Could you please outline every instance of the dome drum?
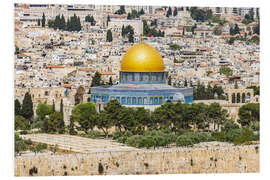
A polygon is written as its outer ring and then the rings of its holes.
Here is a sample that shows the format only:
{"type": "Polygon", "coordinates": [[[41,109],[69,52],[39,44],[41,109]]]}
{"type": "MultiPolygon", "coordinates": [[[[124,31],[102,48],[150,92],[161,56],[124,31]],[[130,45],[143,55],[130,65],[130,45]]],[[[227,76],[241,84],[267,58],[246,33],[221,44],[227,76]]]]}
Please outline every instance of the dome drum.
{"type": "Polygon", "coordinates": [[[123,84],[166,84],[166,76],[165,72],[151,72],[153,73],[145,72],[120,72],[120,83],[123,84]]]}

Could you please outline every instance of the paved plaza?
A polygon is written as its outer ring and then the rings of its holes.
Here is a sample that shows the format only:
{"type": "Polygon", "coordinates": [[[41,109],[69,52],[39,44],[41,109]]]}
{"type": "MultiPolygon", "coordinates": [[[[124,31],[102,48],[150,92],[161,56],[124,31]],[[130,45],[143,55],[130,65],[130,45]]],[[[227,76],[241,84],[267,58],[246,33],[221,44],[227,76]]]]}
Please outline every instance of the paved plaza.
{"type": "Polygon", "coordinates": [[[119,151],[129,151],[136,150],[136,148],[126,146],[122,144],[115,142],[112,140],[98,139],[94,139],[75,136],[67,135],[42,134],[28,134],[26,135],[22,135],[20,136],[24,139],[30,139],[34,142],[45,143],[51,145],[55,145],[57,144],[59,149],[65,150],[69,150],[75,152],[86,153],[90,152],[119,151]]]}

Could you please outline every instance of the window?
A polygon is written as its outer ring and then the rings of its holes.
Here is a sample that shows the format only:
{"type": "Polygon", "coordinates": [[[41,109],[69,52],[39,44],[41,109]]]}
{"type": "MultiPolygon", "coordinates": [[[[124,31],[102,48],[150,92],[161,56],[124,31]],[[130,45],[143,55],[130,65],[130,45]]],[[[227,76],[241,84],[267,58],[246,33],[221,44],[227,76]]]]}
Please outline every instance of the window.
{"type": "Polygon", "coordinates": [[[162,104],[163,104],[163,97],[160,97],[159,99],[159,103],[162,104]]]}
{"type": "Polygon", "coordinates": [[[144,97],[143,100],[143,104],[147,104],[147,97],[144,97]]]}
{"type": "Polygon", "coordinates": [[[154,104],[158,104],[158,99],[159,98],[155,97],[154,102],[154,104]]]}
{"type": "Polygon", "coordinates": [[[121,97],[121,104],[126,104],[126,97],[121,97]]]}
{"type": "Polygon", "coordinates": [[[143,81],[143,73],[140,73],[140,81],[143,81]]]}
{"type": "Polygon", "coordinates": [[[49,94],[49,92],[47,91],[45,91],[45,96],[48,96],[49,94]]]}
{"type": "Polygon", "coordinates": [[[140,96],[138,99],[138,104],[142,104],[142,98],[140,96]]]}
{"type": "Polygon", "coordinates": [[[133,97],[132,100],[132,104],[136,104],[136,97],[133,97]]]}
{"type": "Polygon", "coordinates": [[[149,102],[150,100],[149,104],[153,104],[153,97],[150,97],[150,99],[149,102]]]}
{"type": "Polygon", "coordinates": [[[131,98],[129,96],[127,99],[127,103],[130,104],[131,104],[131,98]]]}

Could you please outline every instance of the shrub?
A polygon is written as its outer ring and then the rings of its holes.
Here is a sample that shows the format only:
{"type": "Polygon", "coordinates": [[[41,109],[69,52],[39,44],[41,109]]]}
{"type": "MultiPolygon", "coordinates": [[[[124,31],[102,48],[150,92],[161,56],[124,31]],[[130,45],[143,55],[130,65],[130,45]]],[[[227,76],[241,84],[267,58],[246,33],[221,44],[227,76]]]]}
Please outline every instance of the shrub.
{"type": "Polygon", "coordinates": [[[182,135],[178,137],[176,141],[176,145],[179,146],[193,146],[194,143],[190,137],[185,135],[182,135]]]}
{"type": "Polygon", "coordinates": [[[119,131],[115,131],[113,134],[113,139],[115,140],[122,136],[123,134],[119,131]]]}
{"type": "Polygon", "coordinates": [[[167,140],[164,136],[156,135],[154,136],[152,136],[155,142],[155,146],[158,146],[156,147],[160,146],[164,146],[168,145],[168,141],[167,140]]]}
{"type": "Polygon", "coordinates": [[[28,140],[24,140],[25,144],[28,145],[32,145],[32,143],[31,139],[26,139],[28,140]]]}
{"type": "Polygon", "coordinates": [[[96,138],[102,136],[102,135],[100,131],[92,130],[90,131],[89,131],[85,134],[80,134],[81,137],[92,138],[96,138]]]}
{"type": "Polygon", "coordinates": [[[126,143],[128,137],[126,136],[122,136],[118,138],[117,137],[117,142],[122,143],[126,143]]]}
{"type": "Polygon", "coordinates": [[[205,142],[209,141],[210,138],[209,137],[207,134],[195,132],[187,132],[189,133],[185,133],[184,136],[186,136],[190,138],[194,144],[196,143],[205,142]]]}
{"type": "Polygon", "coordinates": [[[154,138],[151,136],[144,136],[138,140],[139,147],[145,147],[149,148],[155,146],[156,143],[155,142],[154,138]]]}
{"type": "Polygon", "coordinates": [[[240,136],[236,137],[233,141],[234,145],[236,145],[251,141],[254,139],[254,135],[253,131],[247,128],[243,128],[241,132],[240,136]]]}
{"type": "Polygon", "coordinates": [[[100,163],[99,162],[98,169],[99,174],[103,174],[104,170],[103,165],[100,163]]]}
{"type": "Polygon", "coordinates": [[[222,131],[226,131],[227,132],[232,129],[239,129],[239,126],[232,120],[227,120],[224,124],[223,129],[222,127],[222,131]]]}
{"type": "Polygon", "coordinates": [[[143,137],[140,135],[135,135],[133,136],[132,136],[128,138],[127,137],[126,143],[127,145],[135,147],[139,147],[140,139],[143,137]]]}

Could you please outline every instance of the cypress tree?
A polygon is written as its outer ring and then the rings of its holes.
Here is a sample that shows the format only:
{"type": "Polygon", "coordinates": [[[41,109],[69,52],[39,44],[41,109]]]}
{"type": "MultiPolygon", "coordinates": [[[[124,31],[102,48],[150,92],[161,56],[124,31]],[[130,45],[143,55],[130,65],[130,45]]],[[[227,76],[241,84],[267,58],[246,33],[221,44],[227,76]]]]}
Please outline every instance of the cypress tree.
{"type": "Polygon", "coordinates": [[[63,114],[63,99],[61,99],[60,106],[60,113],[63,115],[61,116],[65,116],[63,114]]]}
{"type": "Polygon", "coordinates": [[[33,103],[31,98],[31,94],[30,96],[29,92],[26,92],[26,93],[24,97],[22,107],[22,112],[21,110],[22,116],[26,119],[31,120],[32,117],[34,113],[33,110],[33,103]]]}
{"type": "Polygon", "coordinates": [[[20,115],[21,115],[21,105],[18,99],[16,99],[15,102],[15,116],[20,115]]]}
{"type": "Polygon", "coordinates": [[[55,112],[55,103],[53,99],[52,111],[55,112]]]}
{"type": "Polygon", "coordinates": [[[131,15],[132,14],[128,13],[127,19],[131,19],[131,15]]]}
{"type": "Polygon", "coordinates": [[[176,6],[174,9],[173,16],[177,16],[178,12],[176,6]]]}
{"type": "Polygon", "coordinates": [[[45,15],[43,12],[42,19],[42,27],[45,27],[45,21],[46,23],[45,15]]]}
{"type": "Polygon", "coordinates": [[[109,30],[107,31],[106,40],[108,42],[112,42],[113,39],[111,30],[109,30]]]}
{"type": "Polygon", "coordinates": [[[185,78],[184,85],[186,88],[188,86],[187,81],[185,78]]]}
{"type": "Polygon", "coordinates": [[[66,24],[65,19],[63,15],[63,13],[60,20],[60,25],[59,29],[64,30],[66,29],[66,24]]]}
{"type": "Polygon", "coordinates": [[[92,80],[91,87],[98,86],[102,85],[101,84],[101,76],[99,72],[96,72],[92,80]]]}
{"type": "Polygon", "coordinates": [[[168,17],[172,15],[172,11],[170,6],[167,12],[166,17],[168,17]]]}
{"type": "Polygon", "coordinates": [[[112,78],[110,75],[109,81],[109,85],[113,85],[112,78]]]}
{"type": "Polygon", "coordinates": [[[110,16],[108,14],[107,19],[107,25],[108,27],[108,22],[110,22],[110,16]]]}
{"type": "Polygon", "coordinates": [[[169,76],[168,79],[168,85],[171,85],[171,76],[169,76]]]}

